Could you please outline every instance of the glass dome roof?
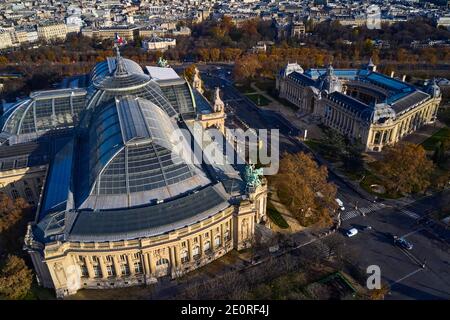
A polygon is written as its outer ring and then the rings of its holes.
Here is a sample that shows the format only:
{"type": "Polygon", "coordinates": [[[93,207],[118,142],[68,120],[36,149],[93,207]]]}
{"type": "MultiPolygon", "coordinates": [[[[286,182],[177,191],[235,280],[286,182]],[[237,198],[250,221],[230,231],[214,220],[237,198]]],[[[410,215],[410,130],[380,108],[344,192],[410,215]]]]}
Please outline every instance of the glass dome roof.
{"type": "MultiPolygon", "coordinates": [[[[81,196],[78,202],[80,208],[102,209],[127,207],[148,204],[153,200],[162,200],[175,197],[181,194],[210,183],[202,171],[191,165],[184,162],[177,151],[179,147],[171,143],[171,135],[178,127],[163,110],[152,102],[141,98],[129,97],[124,97],[98,108],[90,118],[88,139],[87,143],[80,143],[86,147],[80,152],[86,156],[80,158],[80,173],[85,173],[79,182],[78,190],[91,190],[85,196],[81,196]]],[[[180,152],[187,154],[189,145],[183,145],[180,152]]]]}
{"type": "Polygon", "coordinates": [[[163,110],[171,117],[176,115],[177,112],[168,100],[157,83],[151,79],[149,75],[145,74],[142,69],[138,64],[131,60],[122,58],[118,53],[117,58],[109,58],[105,61],[100,63],[95,66],[91,73],[91,81],[90,96],[87,108],[95,108],[104,103],[116,98],[124,96],[132,96],[144,98],[153,102],[163,110]]]}

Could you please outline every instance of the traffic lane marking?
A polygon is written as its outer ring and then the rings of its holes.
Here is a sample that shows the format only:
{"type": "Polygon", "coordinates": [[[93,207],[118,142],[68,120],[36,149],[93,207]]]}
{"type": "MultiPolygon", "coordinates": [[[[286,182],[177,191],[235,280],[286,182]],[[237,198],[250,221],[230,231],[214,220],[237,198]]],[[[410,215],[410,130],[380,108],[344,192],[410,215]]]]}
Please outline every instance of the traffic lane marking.
{"type": "Polygon", "coordinates": [[[424,270],[425,269],[419,268],[415,270],[404,276],[390,284],[391,288],[396,284],[414,275],[419,272],[424,270]]]}

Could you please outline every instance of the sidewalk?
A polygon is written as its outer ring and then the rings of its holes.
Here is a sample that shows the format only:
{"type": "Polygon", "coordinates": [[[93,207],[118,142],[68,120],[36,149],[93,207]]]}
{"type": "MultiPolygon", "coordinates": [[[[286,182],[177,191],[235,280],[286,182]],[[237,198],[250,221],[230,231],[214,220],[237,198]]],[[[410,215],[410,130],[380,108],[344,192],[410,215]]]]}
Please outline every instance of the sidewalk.
{"type": "Polygon", "coordinates": [[[305,129],[308,131],[308,136],[314,138],[321,138],[321,131],[317,130],[314,124],[309,123],[303,119],[308,116],[298,117],[295,111],[275,99],[266,92],[260,89],[259,89],[253,81],[250,85],[257,95],[258,94],[263,96],[271,102],[268,106],[264,106],[258,107],[261,109],[274,111],[279,113],[288,121],[295,127],[303,133],[304,133],[305,129]]]}
{"type": "Polygon", "coordinates": [[[440,122],[441,121],[437,121],[433,124],[429,124],[408,135],[402,139],[403,141],[412,143],[416,144],[420,144],[430,137],[435,133],[445,126],[446,125],[440,122]]]}

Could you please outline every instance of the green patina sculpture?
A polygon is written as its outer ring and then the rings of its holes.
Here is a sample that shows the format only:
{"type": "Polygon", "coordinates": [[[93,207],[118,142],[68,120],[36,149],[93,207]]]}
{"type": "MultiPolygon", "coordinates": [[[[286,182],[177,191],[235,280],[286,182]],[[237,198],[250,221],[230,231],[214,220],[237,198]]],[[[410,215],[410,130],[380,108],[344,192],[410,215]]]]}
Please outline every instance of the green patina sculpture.
{"type": "Polygon", "coordinates": [[[160,56],[157,61],[157,65],[160,67],[167,67],[168,65],[168,61],[166,60],[161,56],[160,56]]]}
{"type": "Polygon", "coordinates": [[[257,187],[261,185],[262,181],[260,177],[263,176],[263,168],[256,169],[254,164],[250,164],[252,165],[247,165],[245,168],[244,178],[246,182],[247,187],[257,187]]]}

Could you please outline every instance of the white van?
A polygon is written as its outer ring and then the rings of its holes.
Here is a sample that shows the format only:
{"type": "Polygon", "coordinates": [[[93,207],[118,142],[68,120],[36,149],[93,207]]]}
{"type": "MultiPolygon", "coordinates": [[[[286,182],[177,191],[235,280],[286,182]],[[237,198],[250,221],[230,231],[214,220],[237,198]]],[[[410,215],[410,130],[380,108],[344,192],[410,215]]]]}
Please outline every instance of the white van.
{"type": "Polygon", "coordinates": [[[336,202],[340,208],[341,211],[344,211],[345,210],[344,203],[338,198],[334,199],[336,200],[336,202]]]}

